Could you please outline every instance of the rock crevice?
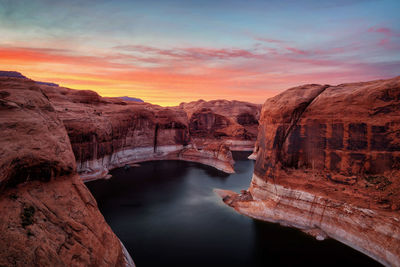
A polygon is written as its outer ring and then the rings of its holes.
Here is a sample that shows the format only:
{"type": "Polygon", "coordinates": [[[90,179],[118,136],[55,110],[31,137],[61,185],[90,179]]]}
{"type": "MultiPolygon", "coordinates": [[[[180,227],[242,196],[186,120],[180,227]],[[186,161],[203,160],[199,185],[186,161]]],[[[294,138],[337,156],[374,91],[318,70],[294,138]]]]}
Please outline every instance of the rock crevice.
{"type": "Polygon", "coordinates": [[[329,85],[324,85],[319,88],[305,99],[304,98],[304,102],[299,103],[298,105],[294,107],[289,117],[290,119],[288,125],[283,125],[283,127],[278,127],[275,137],[274,146],[276,149],[277,156],[276,157],[276,162],[281,162],[281,152],[284,144],[287,140],[288,136],[292,133],[292,130],[296,127],[298,122],[301,118],[303,114],[306,110],[308,106],[310,106],[313,101],[329,87],[329,85]]]}

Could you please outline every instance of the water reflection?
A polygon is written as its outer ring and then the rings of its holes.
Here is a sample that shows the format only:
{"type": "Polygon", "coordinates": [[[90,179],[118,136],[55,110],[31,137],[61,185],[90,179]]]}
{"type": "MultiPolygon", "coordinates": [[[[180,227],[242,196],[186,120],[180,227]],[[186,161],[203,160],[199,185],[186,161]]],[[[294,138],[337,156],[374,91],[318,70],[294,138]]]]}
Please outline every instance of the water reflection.
{"type": "Polygon", "coordinates": [[[318,242],[296,230],[256,221],[241,215],[223,204],[213,192],[214,188],[230,189],[237,192],[248,187],[250,183],[254,162],[247,160],[248,153],[235,153],[235,174],[227,175],[213,168],[203,165],[189,162],[173,161],[146,162],[127,170],[121,168],[112,172],[113,178],[109,180],[101,180],[88,183],[87,185],[97,200],[101,211],[113,230],[124,243],[138,266],[266,266],[307,264],[308,265],[327,265],[331,262],[336,263],[371,265],[377,264],[365,256],[335,241],[318,242]]]}

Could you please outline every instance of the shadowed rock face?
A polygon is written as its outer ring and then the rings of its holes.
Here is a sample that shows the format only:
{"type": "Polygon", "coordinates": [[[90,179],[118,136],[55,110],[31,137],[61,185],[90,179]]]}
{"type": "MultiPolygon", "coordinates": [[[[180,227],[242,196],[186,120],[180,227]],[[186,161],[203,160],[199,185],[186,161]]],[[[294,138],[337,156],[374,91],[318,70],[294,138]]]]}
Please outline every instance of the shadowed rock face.
{"type": "Polygon", "coordinates": [[[187,145],[189,141],[186,118],[184,113],[178,113],[172,110],[150,107],[150,105],[144,106],[134,106],[114,105],[110,104],[102,106],[93,107],[89,105],[64,105],[69,103],[63,103],[62,107],[68,106],[68,112],[60,112],[68,133],[77,161],[85,161],[100,158],[128,148],[151,147],[153,152],[159,147],[171,145],[187,145]],[[86,111],[85,114],[79,115],[82,110],[86,111]]]}
{"type": "Polygon", "coordinates": [[[213,113],[210,109],[204,108],[193,114],[190,120],[190,126],[189,124],[191,135],[201,137],[206,137],[210,135],[213,137],[217,137],[228,136],[221,131],[220,133],[219,130],[223,129],[231,125],[229,119],[221,115],[213,113]]]}
{"type": "Polygon", "coordinates": [[[244,112],[240,114],[236,117],[237,124],[238,123],[243,126],[258,125],[258,118],[256,118],[256,114],[253,114],[244,112]]]}
{"type": "Polygon", "coordinates": [[[262,110],[258,137],[255,151],[257,155],[253,179],[248,192],[251,196],[244,200],[243,196],[222,191],[218,192],[224,197],[224,201],[240,212],[252,217],[296,227],[321,239],[329,236],[356,248],[386,265],[400,266],[400,218],[399,214],[400,202],[399,192],[400,184],[400,77],[392,79],[332,86],[318,85],[307,85],[289,89],[277,96],[266,101],[262,110]]]}
{"type": "Polygon", "coordinates": [[[389,171],[398,174],[400,158],[400,107],[400,85],[400,79],[396,78],[391,80],[341,85],[332,87],[322,86],[308,86],[291,89],[265,103],[261,119],[263,123],[258,146],[260,151],[255,172],[259,177],[276,177],[277,166],[298,170],[322,170],[332,174],[338,174],[349,177],[356,176],[362,179],[372,175],[390,175],[389,171]],[[285,98],[289,98],[298,95],[293,102],[288,102],[285,98]]]}
{"type": "Polygon", "coordinates": [[[0,266],[22,266],[33,265],[66,266],[86,265],[101,266],[125,266],[124,255],[119,241],[104,220],[97,207],[96,202],[77,174],[75,159],[67,133],[53,106],[41,88],[34,82],[28,79],[0,77],[0,226],[0,266]]]}
{"type": "Polygon", "coordinates": [[[226,144],[233,150],[253,150],[258,130],[258,120],[260,115],[261,105],[238,101],[216,100],[207,102],[203,100],[187,103],[181,103],[179,107],[187,112],[189,121],[189,131],[194,143],[199,146],[211,142],[216,139],[226,144]]]}

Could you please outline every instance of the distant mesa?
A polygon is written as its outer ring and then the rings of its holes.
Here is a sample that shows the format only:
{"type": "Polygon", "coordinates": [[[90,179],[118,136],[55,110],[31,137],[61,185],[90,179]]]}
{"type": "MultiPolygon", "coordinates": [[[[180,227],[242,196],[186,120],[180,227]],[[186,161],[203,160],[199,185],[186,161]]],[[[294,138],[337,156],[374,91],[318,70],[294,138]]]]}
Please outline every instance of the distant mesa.
{"type": "Polygon", "coordinates": [[[121,97],[116,97],[119,99],[126,101],[140,102],[144,102],[142,99],[136,98],[125,96],[121,97]]]}
{"type": "Polygon", "coordinates": [[[38,84],[41,85],[45,85],[50,86],[59,87],[59,85],[55,83],[47,82],[34,81],[38,84]]]}
{"type": "Polygon", "coordinates": [[[18,72],[14,71],[0,71],[0,77],[4,77],[17,78],[27,78],[27,77],[18,72]]]}
{"type": "MultiPolygon", "coordinates": [[[[14,71],[0,71],[0,77],[20,78],[28,79],[27,77],[18,72],[14,71]]],[[[38,84],[41,85],[45,85],[50,86],[59,87],[59,85],[55,83],[46,82],[34,81],[38,84]]]]}

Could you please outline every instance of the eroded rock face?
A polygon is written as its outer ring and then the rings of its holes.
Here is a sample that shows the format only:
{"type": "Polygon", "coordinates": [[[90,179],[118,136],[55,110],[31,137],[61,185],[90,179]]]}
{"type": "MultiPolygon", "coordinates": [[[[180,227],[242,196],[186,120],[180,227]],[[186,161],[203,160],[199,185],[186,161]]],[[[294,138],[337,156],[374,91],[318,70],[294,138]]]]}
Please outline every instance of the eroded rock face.
{"type": "MultiPolygon", "coordinates": [[[[188,117],[186,111],[178,107],[165,108],[147,103],[140,103],[113,98],[104,98],[92,91],[80,91],[63,88],[42,87],[55,107],[67,130],[77,162],[77,169],[85,181],[106,177],[110,169],[148,160],[182,160],[198,162],[210,165],[225,172],[232,173],[234,162],[228,146],[222,142],[213,140],[198,146],[194,143],[190,131],[188,117]]],[[[217,123],[213,120],[211,127],[217,123]]]]}
{"type": "Polygon", "coordinates": [[[330,173],[337,173],[347,176],[356,176],[360,178],[370,175],[376,175],[399,170],[400,154],[400,99],[399,78],[390,80],[374,82],[342,85],[331,87],[322,86],[291,89],[282,95],[269,100],[265,104],[262,117],[263,125],[260,135],[259,146],[262,152],[258,155],[266,160],[259,160],[255,172],[260,177],[274,172],[277,168],[269,169],[265,162],[272,162],[285,168],[326,170],[330,173]],[[292,97],[291,93],[301,95],[305,90],[310,96],[296,98],[297,103],[286,102],[285,97],[292,97]]]}
{"type": "Polygon", "coordinates": [[[307,85],[290,89],[264,103],[260,120],[260,129],[256,146],[256,161],[253,179],[248,192],[252,197],[245,200],[238,195],[222,192],[225,197],[224,201],[242,213],[258,219],[276,222],[299,228],[321,239],[330,236],[363,252],[384,264],[396,266],[400,265],[400,220],[399,212],[400,200],[399,193],[400,187],[400,76],[393,79],[333,86],[307,85]]]}
{"type": "Polygon", "coordinates": [[[96,202],[77,174],[75,159],[66,130],[49,99],[35,82],[27,79],[2,77],[0,81],[0,242],[0,266],[26,266],[30,265],[47,266],[125,266],[124,254],[119,240],[111,230],[98,210],[96,202]]]}
{"type": "Polygon", "coordinates": [[[261,105],[238,101],[217,100],[209,101],[200,100],[195,102],[185,103],[181,103],[179,107],[187,112],[189,121],[189,131],[194,143],[200,146],[217,140],[230,147],[231,150],[236,150],[240,151],[247,150],[251,151],[254,147],[258,129],[258,120],[260,115],[261,105]]]}
{"type": "Polygon", "coordinates": [[[3,188],[9,185],[15,185],[26,181],[37,180],[49,181],[52,177],[71,174],[75,169],[75,161],[73,153],[72,155],[68,136],[62,123],[58,118],[56,113],[52,105],[44,95],[41,89],[32,81],[12,78],[0,78],[0,110],[2,127],[1,128],[1,138],[4,145],[0,149],[1,160],[0,169],[1,174],[0,182],[3,188]]]}

